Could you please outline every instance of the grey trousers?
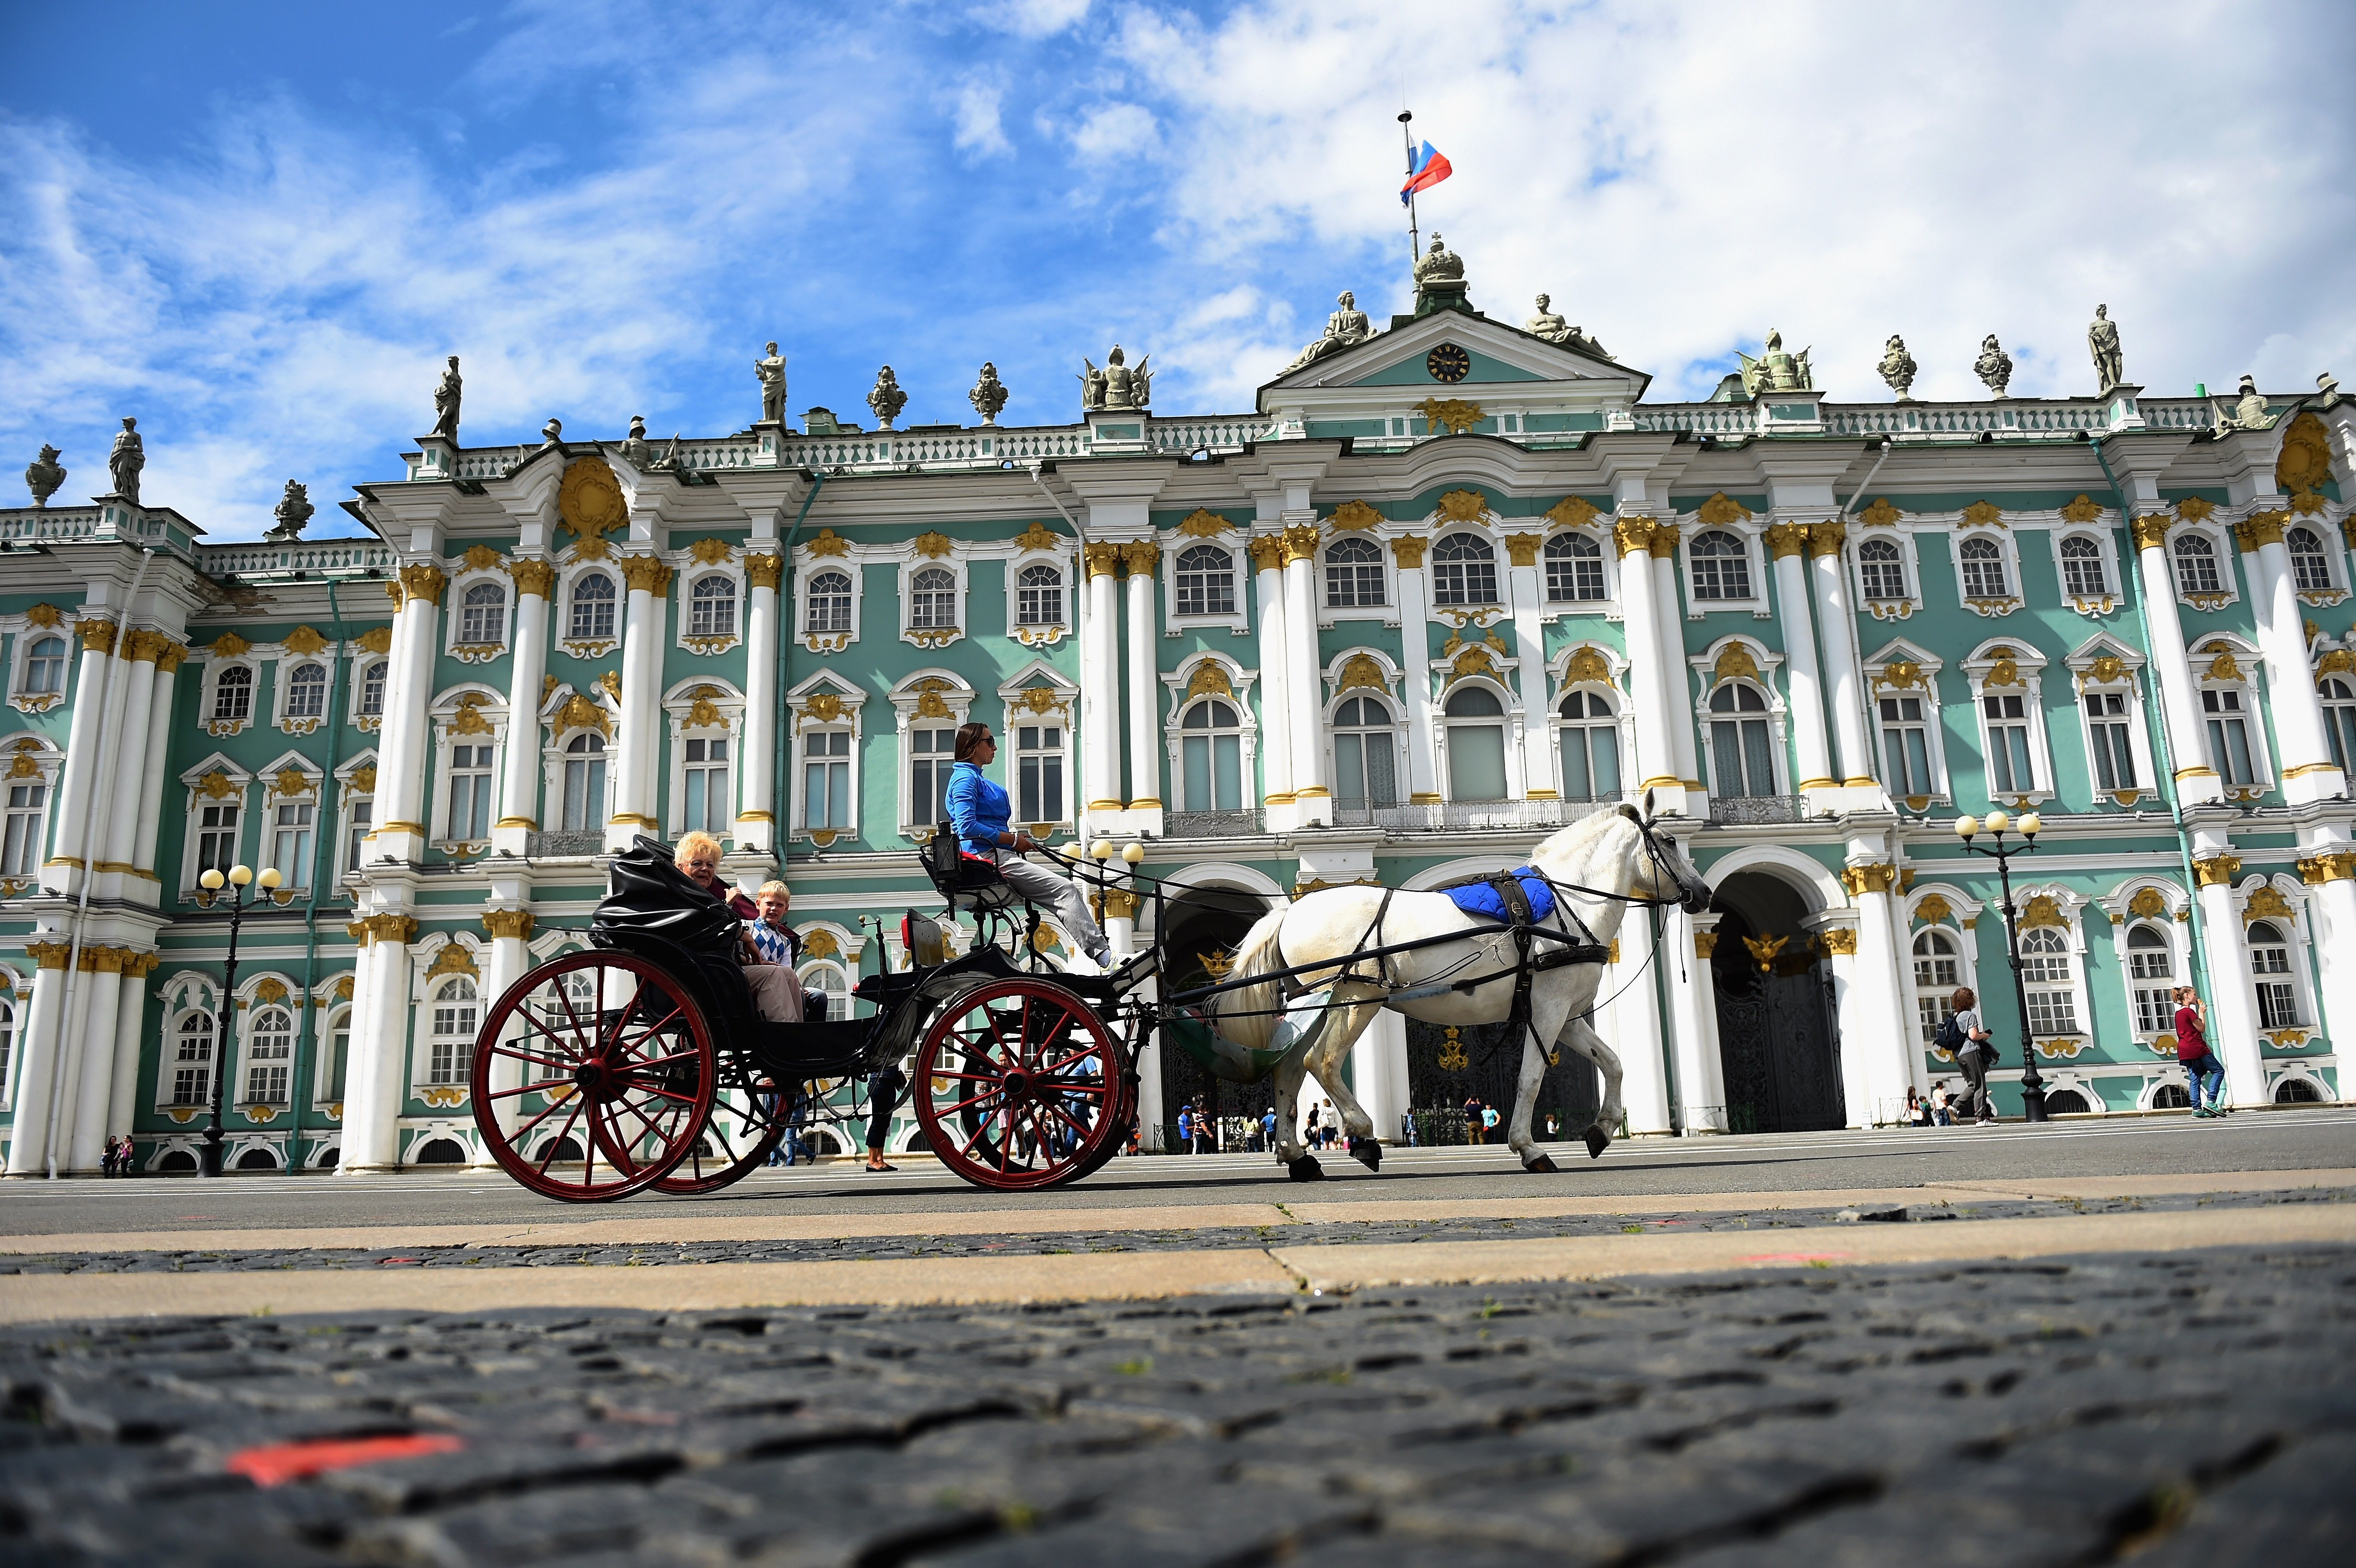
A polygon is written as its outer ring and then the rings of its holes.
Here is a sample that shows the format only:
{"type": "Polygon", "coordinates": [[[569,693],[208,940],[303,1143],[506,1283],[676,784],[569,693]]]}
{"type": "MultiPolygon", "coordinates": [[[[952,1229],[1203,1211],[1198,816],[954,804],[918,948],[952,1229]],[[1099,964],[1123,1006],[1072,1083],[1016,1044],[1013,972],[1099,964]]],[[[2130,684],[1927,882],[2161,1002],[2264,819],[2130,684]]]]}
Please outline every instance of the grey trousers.
{"type": "Polygon", "coordinates": [[[1997,1061],[1993,1051],[1967,1050],[1957,1054],[1956,1061],[1965,1081],[1966,1088],[1957,1105],[1958,1115],[1968,1118],[1993,1118],[1996,1115],[1987,1083],[1987,1075],[1997,1061]]]}
{"type": "Polygon", "coordinates": [[[804,1018],[802,991],[797,973],[787,966],[767,964],[744,965],[741,971],[751,988],[756,1008],[764,1020],[799,1023],[804,1018]]]}
{"type": "Polygon", "coordinates": [[[1107,946],[1103,933],[1092,915],[1081,889],[1068,879],[1026,860],[1012,850],[994,850],[997,865],[1003,879],[1019,893],[1052,914],[1087,954],[1095,955],[1107,946]]]}

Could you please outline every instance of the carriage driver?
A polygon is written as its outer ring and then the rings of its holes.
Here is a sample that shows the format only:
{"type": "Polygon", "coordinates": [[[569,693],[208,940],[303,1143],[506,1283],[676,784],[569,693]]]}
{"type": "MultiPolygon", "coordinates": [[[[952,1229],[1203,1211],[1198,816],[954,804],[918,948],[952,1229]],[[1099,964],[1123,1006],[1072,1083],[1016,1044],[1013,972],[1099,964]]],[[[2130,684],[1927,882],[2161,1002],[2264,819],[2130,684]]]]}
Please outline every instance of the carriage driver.
{"type": "MultiPolygon", "coordinates": [[[[793,967],[766,959],[753,933],[741,924],[739,961],[760,1017],[771,1022],[803,1022],[804,1008],[800,981],[793,967]]],[[[677,868],[717,901],[733,905],[732,891],[719,879],[720,844],[709,835],[696,830],[680,838],[674,857],[677,868]]]]}
{"type": "Polygon", "coordinates": [[[1076,884],[1020,858],[1024,852],[1041,848],[1034,840],[1011,827],[1011,801],[1006,790],[988,779],[983,771],[996,757],[996,742],[987,724],[970,721],[960,728],[956,734],[953,767],[944,803],[962,850],[968,857],[991,861],[1017,893],[1050,910],[1081,946],[1094,970],[1101,971],[1108,962],[1110,948],[1076,884]]]}

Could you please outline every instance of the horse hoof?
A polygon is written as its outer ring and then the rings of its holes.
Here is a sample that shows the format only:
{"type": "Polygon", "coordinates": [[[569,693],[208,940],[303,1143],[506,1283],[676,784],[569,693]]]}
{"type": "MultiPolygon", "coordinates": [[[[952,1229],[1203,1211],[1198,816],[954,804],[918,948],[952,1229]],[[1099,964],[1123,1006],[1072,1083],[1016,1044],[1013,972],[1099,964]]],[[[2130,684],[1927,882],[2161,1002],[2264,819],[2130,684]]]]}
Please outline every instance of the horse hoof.
{"type": "Polygon", "coordinates": [[[1535,1174],[1556,1173],[1558,1169],[1548,1155],[1540,1152],[1536,1158],[1526,1163],[1525,1168],[1526,1172],[1535,1174]]]}
{"type": "Polygon", "coordinates": [[[1312,1181],[1323,1179],[1323,1172],[1320,1162],[1312,1156],[1305,1155],[1287,1162],[1288,1172],[1292,1180],[1301,1182],[1312,1181]]]}
{"type": "Polygon", "coordinates": [[[1585,1142],[1591,1158],[1600,1158],[1612,1141],[1609,1135],[1599,1129],[1591,1127],[1585,1133],[1585,1142]]]}
{"type": "Polygon", "coordinates": [[[1378,1171],[1381,1160],[1381,1146],[1378,1140],[1371,1137],[1363,1138],[1354,1137],[1349,1142],[1349,1153],[1372,1171],[1378,1171]]]}

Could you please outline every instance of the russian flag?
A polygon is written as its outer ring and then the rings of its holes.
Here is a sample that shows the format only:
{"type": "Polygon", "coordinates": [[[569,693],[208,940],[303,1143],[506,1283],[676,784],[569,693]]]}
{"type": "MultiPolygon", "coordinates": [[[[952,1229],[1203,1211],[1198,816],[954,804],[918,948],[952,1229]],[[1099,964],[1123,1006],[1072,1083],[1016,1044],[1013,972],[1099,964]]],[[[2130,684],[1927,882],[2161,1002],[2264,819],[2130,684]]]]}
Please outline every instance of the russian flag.
{"type": "Polygon", "coordinates": [[[1399,192],[1402,205],[1408,205],[1413,193],[1428,189],[1449,177],[1452,172],[1452,166],[1445,155],[1440,153],[1427,141],[1420,144],[1410,161],[1408,180],[1399,192]]]}

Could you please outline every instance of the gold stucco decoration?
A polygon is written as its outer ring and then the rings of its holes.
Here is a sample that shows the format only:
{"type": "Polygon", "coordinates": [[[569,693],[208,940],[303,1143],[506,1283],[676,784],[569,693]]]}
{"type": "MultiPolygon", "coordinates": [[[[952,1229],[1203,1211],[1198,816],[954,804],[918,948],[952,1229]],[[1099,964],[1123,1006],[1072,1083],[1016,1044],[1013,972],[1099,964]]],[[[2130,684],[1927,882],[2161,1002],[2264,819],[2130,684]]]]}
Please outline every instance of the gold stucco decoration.
{"type": "Polygon", "coordinates": [[[566,468],[559,486],[558,507],[560,517],[578,539],[602,539],[603,534],[626,526],[628,508],[618,482],[604,458],[592,455],[576,460],[566,468]]]}
{"type": "Polygon", "coordinates": [[[1335,508],[1327,520],[1337,532],[1359,531],[1375,528],[1384,520],[1379,511],[1371,505],[1360,499],[1353,499],[1343,503],[1335,508]]]}
{"type": "Polygon", "coordinates": [[[471,977],[479,977],[479,971],[472,954],[459,943],[453,941],[440,950],[425,972],[425,978],[429,980],[446,975],[460,975],[471,977]]]}
{"type": "Polygon", "coordinates": [[[2069,923],[2055,898],[2045,893],[2029,896],[2023,908],[2019,922],[2020,930],[2051,927],[2068,930],[2069,923]]]}
{"type": "Polygon", "coordinates": [[[62,622],[62,612],[59,606],[45,602],[34,604],[24,612],[27,625],[52,629],[59,627],[62,622]]]}
{"type": "Polygon", "coordinates": [[[2006,688],[2024,686],[2019,670],[2016,651],[2011,646],[1999,645],[1987,651],[1992,663],[1982,685],[1988,688],[2006,688]]]}
{"type": "Polygon", "coordinates": [[[1450,677],[1451,681],[1472,676],[1483,676],[1494,679],[1498,676],[1490,648],[1483,644],[1473,644],[1463,646],[1451,662],[1450,677]]]}
{"type": "Polygon", "coordinates": [[[308,624],[296,625],[283,640],[284,645],[291,653],[305,656],[316,655],[328,646],[328,640],[308,624]]]}
{"type": "Polygon", "coordinates": [[[2001,509],[1992,502],[1982,499],[1966,507],[1962,513],[1963,525],[1968,528],[2007,527],[2001,509]]]}
{"type": "Polygon", "coordinates": [[[1697,520],[1705,527],[1720,527],[1739,520],[1750,520],[1754,516],[1751,509],[1721,492],[1715,492],[1700,505],[1696,513],[1697,520]]]}
{"type": "Polygon", "coordinates": [[[1119,546],[1111,542],[1099,540],[1087,544],[1082,551],[1086,572],[1090,577],[1117,575],[1119,558],[1119,546]]]}
{"type": "Polygon", "coordinates": [[[2102,515],[2103,507],[2083,493],[2061,508],[2061,515],[2068,521],[2074,524],[2083,524],[2093,522],[2102,515]]]}
{"type": "Polygon", "coordinates": [[[478,543],[470,547],[461,558],[462,566],[468,571],[483,571],[495,570],[502,564],[502,558],[498,550],[486,544],[478,543]]]}
{"type": "Polygon", "coordinates": [[[1427,398],[1414,406],[1415,411],[1422,416],[1430,426],[1435,429],[1444,427],[1452,434],[1461,435],[1477,425],[1484,416],[1480,404],[1462,400],[1427,398]]]}
{"type": "Polygon", "coordinates": [[[842,952],[839,940],[832,932],[823,928],[811,930],[802,940],[803,957],[813,960],[825,960],[836,958],[842,952]]]}
{"type": "Polygon", "coordinates": [[[1942,894],[1931,893],[1923,896],[1914,906],[1913,914],[1915,919],[1930,923],[1938,923],[1949,920],[1953,914],[1952,905],[1942,894]]]}
{"type": "Polygon", "coordinates": [[[1728,645],[1722,649],[1713,667],[1715,678],[1713,685],[1733,678],[1759,678],[1760,671],[1756,660],[1747,645],[1738,641],[1728,645]]]}
{"type": "Polygon", "coordinates": [[[391,649],[391,629],[387,626],[376,626],[362,634],[356,641],[360,649],[381,656],[389,654],[391,649]]]}
{"type": "Polygon", "coordinates": [[[1122,562],[1128,575],[1134,577],[1153,575],[1159,558],[1159,546],[1149,538],[1122,542],[1120,547],[1122,562]]]}
{"type": "Polygon", "coordinates": [[[289,768],[279,771],[275,778],[273,793],[280,797],[300,797],[311,793],[311,781],[299,770],[289,768]]]}
{"type": "Polygon", "coordinates": [[[830,528],[822,528],[819,534],[803,547],[814,557],[847,557],[851,541],[835,533],[830,528]]]}
{"type": "Polygon", "coordinates": [[[1337,684],[1337,693],[1358,688],[1368,688],[1387,691],[1387,684],[1380,665],[1370,654],[1355,654],[1344,663],[1337,684]]]}
{"type": "Polygon", "coordinates": [[[1831,927],[1820,933],[1823,950],[1829,956],[1854,956],[1857,948],[1858,933],[1854,927],[1831,927]]]}
{"type": "Polygon", "coordinates": [[[1490,515],[1490,507],[1484,493],[1477,490],[1455,490],[1443,494],[1436,505],[1436,517],[1443,523],[1476,523],[1490,515]]]}
{"type": "Polygon", "coordinates": [[[2214,503],[2198,496],[2187,496],[2176,503],[2174,508],[2179,519],[2189,522],[2198,522],[2209,518],[2215,510],[2214,503]]]}
{"type": "Polygon", "coordinates": [[[1770,972],[1790,940],[1788,936],[1756,938],[1745,936],[1742,941],[1762,973],[1770,972]]]}
{"type": "Polygon", "coordinates": [[[821,723],[831,723],[841,719],[844,711],[843,699],[839,693],[819,691],[806,700],[804,711],[808,718],[821,723]]]}
{"type": "Polygon", "coordinates": [[[1573,496],[1566,497],[1544,514],[1553,523],[1560,527],[1581,528],[1589,527],[1601,513],[1599,509],[1580,496],[1573,496]]]}
{"type": "Polygon", "coordinates": [[[447,577],[438,567],[429,564],[414,564],[400,568],[398,587],[408,603],[437,603],[447,583],[447,577]]]}
{"type": "Polygon", "coordinates": [[[755,589],[766,589],[775,592],[779,588],[782,575],[782,560],[779,556],[768,554],[750,554],[745,557],[743,563],[749,586],[755,589]]]}
{"type": "Polygon", "coordinates": [[[2259,886],[2251,892],[2243,907],[2242,915],[2245,927],[2258,919],[2268,918],[2293,920],[2297,913],[2280,891],[2268,884],[2259,886]]]}
{"type": "Polygon", "coordinates": [[[1898,659],[1885,665],[1875,681],[1876,688],[1911,688],[1923,686],[1924,678],[1919,665],[1912,660],[1898,659]]]}
{"type": "Polygon", "coordinates": [[[1061,539],[1034,518],[1023,532],[1010,541],[1017,550],[1025,552],[1050,551],[1058,549],[1061,539]]]}
{"type": "Polygon", "coordinates": [[[2159,918],[2168,912],[2167,898],[2157,888],[2147,886],[2137,891],[2128,902],[2127,912],[2132,917],[2145,919],[2159,918]]]}
{"type": "Polygon", "coordinates": [[[2205,672],[2205,678],[2216,681],[2243,681],[2244,676],[2234,653],[2230,648],[2216,653],[2205,672]]]}
{"type": "Polygon", "coordinates": [[[582,693],[574,692],[559,710],[553,720],[554,727],[559,732],[582,729],[593,729],[609,736],[611,731],[609,717],[602,707],[582,693]]]}
{"type": "Polygon", "coordinates": [[[485,911],[480,919],[487,933],[494,938],[512,938],[529,940],[535,923],[533,912],[528,910],[485,911]]]}
{"type": "Polygon", "coordinates": [[[493,734],[493,728],[479,711],[479,704],[486,699],[482,694],[470,692],[461,698],[455,716],[445,731],[450,736],[493,734]]]}
{"type": "Polygon", "coordinates": [[[937,677],[926,677],[917,681],[915,690],[916,696],[916,713],[918,717],[948,719],[955,717],[943,694],[954,689],[949,681],[937,677]]]}
{"type": "Polygon", "coordinates": [[[2193,861],[2196,882],[2201,886],[2229,886],[2241,872],[2243,862],[2240,857],[2228,854],[2222,854],[2193,861]]]}
{"type": "Polygon", "coordinates": [[[348,780],[350,790],[360,795],[372,795],[376,786],[377,769],[371,764],[354,769],[348,780]]]}
{"type": "Polygon", "coordinates": [[[726,541],[714,538],[703,538],[689,544],[688,550],[691,560],[701,565],[719,565],[726,561],[734,547],[726,541]]]}
{"type": "Polygon", "coordinates": [[[242,656],[250,651],[252,645],[233,631],[224,631],[216,637],[209,651],[217,658],[234,658],[242,656]]]}
{"type": "Polygon", "coordinates": [[[1858,517],[1861,525],[1871,527],[1894,527],[1902,517],[1903,514],[1890,503],[1887,497],[1877,497],[1858,517]]]}
{"type": "Polygon", "coordinates": [[[223,771],[217,769],[201,777],[197,787],[199,792],[209,798],[219,800],[229,798],[241,793],[238,787],[223,771]]]}
{"type": "Polygon", "coordinates": [[[1186,516],[1177,526],[1177,532],[1184,537],[1199,539],[1215,537],[1230,530],[1234,526],[1228,519],[1206,509],[1198,508],[1186,516]]]}
{"type": "Polygon", "coordinates": [[[1401,570],[1421,570],[1429,540],[1413,537],[1401,537],[1390,539],[1390,547],[1397,567],[1401,570]]]}
{"type": "Polygon", "coordinates": [[[917,555],[928,559],[942,559],[950,555],[954,549],[954,541],[939,531],[928,531],[916,537],[912,542],[912,547],[917,555]]]}
{"type": "Polygon", "coordinates": [[[1037,687],[1025,689],[1019,694],[1018,701],[1022,708],[1039,715],[1067,710],[1068,704],[1063,693],[1052,687],[1037,687]]]}
{"type": "Polygon", "coordinates": [[[1189,700],[1207,694],[1233,698],[1233,689],[1225,667],[1215,660],[1205,659],[1196,666],[1187,687],[1184,699],[1189,700]]]}
{"type": "Polygon", "coordinates": [[[716,728],[725,726],[725,718],[716,705],[708,698],[699,697],[693,700],[684,720],[684,728],[716,728]]]}
{"type": "Polygon", "coordinates": [[[1593,684],[1611,684],[1612,677],[1609,659],[1601,650],[1591,645],[1582,645],[1572,652],[1566,665],[1565,680],[1567,685],[1593,684]]]}
{"type": "Polygon", "coordinates": [[[1505,540],[1511,567],[1534,567],[1537,565],[1539,553],[1544,542],[1543,536],[1526,533],[1507,535],[1505,540]]]}
{"type": "Polygon", "coordinates": [[[2115,684],[2126,679],[2127,668],[2124,658],[2117,655],[2106,653],[2096,657],[2086,671],[2089,681],[2098,684],[2115,684]]]}
{"type": "Polygon", "coordinates": [[[620,564],[629,592],[645,592],[657,598],[665,597],[673,574],[671,568],[653,556],[625,557],[620,564]]]}

